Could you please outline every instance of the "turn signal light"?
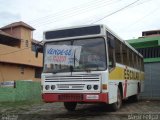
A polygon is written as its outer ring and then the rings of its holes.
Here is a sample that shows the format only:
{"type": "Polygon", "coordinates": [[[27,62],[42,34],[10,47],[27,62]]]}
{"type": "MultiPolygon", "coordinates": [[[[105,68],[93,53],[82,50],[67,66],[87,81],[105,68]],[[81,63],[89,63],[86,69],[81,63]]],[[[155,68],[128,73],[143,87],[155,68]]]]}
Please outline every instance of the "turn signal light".
{"type": "Polygon", "coordinates": [[[107,84],[102,84],[102,88],[103,90],[107,90],[107,84]]]}

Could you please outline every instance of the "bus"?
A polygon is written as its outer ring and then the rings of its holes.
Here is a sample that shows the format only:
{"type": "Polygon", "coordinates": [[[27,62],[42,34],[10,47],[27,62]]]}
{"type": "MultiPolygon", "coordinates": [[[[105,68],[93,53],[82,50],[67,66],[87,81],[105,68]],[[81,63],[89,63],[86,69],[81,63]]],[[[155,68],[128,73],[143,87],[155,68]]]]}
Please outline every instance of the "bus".
{"type": "Polygon", "coordinates": [[[124,41],[113,32],[109,28],[104,25],[87,25],[85,26],[79,26],[60,29],[47,31],[43,32],[43,40],[44,44],[43,49],[44,54],[43,57],[43,71],[41,76],[42,94],[42,98],[44,102],[63,102],[65,108],[69,111],[75,110],[78,103],[104,103],[110,105],[113,111],[117,111],[122,105],[122,100],[128,99],[134,101],[138,101],[139,95],[143,90],[144,82],[144,73],[143,56],[139,53],[125,41],[124,41]]]}

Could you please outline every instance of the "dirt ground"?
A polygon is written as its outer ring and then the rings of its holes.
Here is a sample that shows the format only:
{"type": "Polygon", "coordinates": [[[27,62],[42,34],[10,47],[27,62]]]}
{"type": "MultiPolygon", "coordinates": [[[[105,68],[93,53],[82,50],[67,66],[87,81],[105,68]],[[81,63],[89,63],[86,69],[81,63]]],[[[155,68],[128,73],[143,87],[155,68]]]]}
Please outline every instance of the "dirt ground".
{"type": "Polygon", "coordinates": [[[111,112],[106,105],[94,104],[78,104],[76,111],[72,112],[68,112],[63,106],[63,103],[52,103],[32,102],[28,103],[28,102],[5,103],[0,103],[0,120],[160,120],[160,101],[140,101],[136,103],[132,103],[124,102],[122,108],[116,112],[111,112]]]}

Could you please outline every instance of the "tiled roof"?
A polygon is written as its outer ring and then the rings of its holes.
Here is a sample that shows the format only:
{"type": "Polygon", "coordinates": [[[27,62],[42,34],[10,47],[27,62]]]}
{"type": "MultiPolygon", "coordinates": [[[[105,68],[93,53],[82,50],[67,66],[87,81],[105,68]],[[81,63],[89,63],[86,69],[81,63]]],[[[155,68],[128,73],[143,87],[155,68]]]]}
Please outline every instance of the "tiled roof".
{"type": "Polygon", "coordinates": [[[1,30],[13,27],[22,26],[30,29],[31,30],[36,30],[34,28],[27,24],[21,21],[17,22],[15,22],[5,26],[1,28],[0,27],[1,30]]]}

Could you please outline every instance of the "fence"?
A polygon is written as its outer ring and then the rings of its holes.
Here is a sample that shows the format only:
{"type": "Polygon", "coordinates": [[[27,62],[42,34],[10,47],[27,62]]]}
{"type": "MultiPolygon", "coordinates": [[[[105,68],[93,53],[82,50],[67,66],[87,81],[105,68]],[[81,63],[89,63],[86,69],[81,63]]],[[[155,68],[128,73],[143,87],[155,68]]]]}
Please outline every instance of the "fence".
{"type": "Polygon", "coordinates": [[[23,101],[41,101],[41,86],[40,82],[26,81],[16,81],[15,83],[15,87],[0,87],[0,102],[8,102],[23,101]]]}

